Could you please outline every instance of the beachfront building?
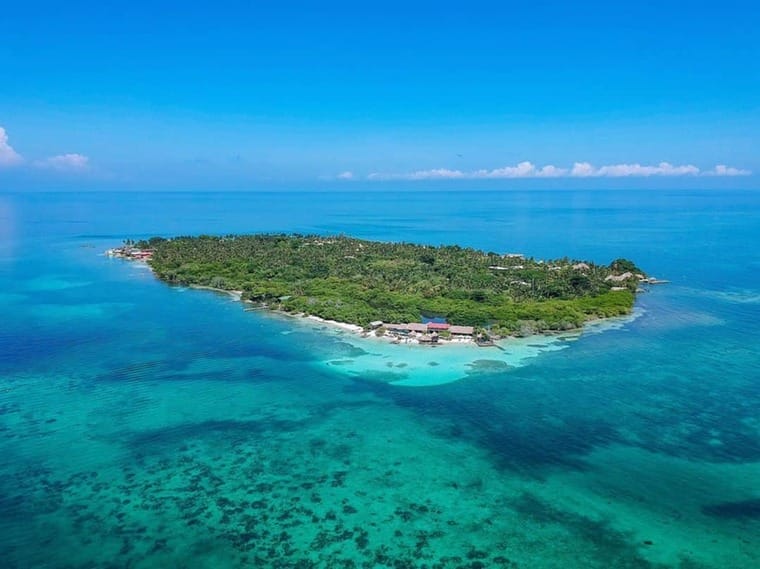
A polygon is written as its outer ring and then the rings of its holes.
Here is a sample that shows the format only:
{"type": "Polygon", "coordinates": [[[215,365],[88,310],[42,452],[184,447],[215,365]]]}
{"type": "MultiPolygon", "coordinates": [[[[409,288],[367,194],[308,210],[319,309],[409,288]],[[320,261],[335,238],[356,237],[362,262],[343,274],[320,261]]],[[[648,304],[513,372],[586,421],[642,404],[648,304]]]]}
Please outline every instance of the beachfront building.
{"type": "Polygon", "coordinates": [[[465,326],[451,325],[448,330],[451,334],[453,336],[465,337],[466,336],[471,337],[474,333],[474,327],[470,326],[465,326]]]}
{"type": "Polygon", "coordinates": [[[428,329],[427,324],[421,323],[408,323],[406,325],[409,332],[421,333],[423,334],[427,333],[428,329]]]}
{"type": "MultiPolygon", "coordinates": [[[[412,334],[421,334],[420,341],[430,342],[430,338],[435,338],[432,342],[436,342],[441,332],[448,332],[454,337],[464,338],[474,336],[474,327],[470,326],[465,326],[451,325],[447,323],[437,322],[429,322],[427,323],[412,323],[382,324],[382,327],[390,333],[405,336],[412,334]]],[[[374,322],[369,325],[375,328],[374,322]]]]}

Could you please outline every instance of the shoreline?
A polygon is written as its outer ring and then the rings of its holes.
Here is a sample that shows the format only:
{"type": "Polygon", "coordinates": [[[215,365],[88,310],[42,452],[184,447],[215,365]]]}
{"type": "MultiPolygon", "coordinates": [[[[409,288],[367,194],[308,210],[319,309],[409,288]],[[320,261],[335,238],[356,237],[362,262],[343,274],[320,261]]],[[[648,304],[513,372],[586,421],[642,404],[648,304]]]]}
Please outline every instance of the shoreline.
{"type": "MultiPolygon", "coordinates": [[[[456,346],[478,348],[494,347],[500,350],[504,350],[512,345],[534,341],[546,341],[550,342],[555,340],[568,342],[575,341],[585,334],[598,334],[610,330],[616,330],[636,320],[644,314],[644,310],[635,308],[631,313],[625,315],[606,318],[599,318],[588,320],[582,327],[564,331],[558,331],[550,333],[540,333],[527,336],[507,336],[493,342],[492,346],[479,346],[474,338],[439,339],[438,343],[429,343],[419,342],[417,338],[409,338],[401,341],[389,335],[377,336],[373,330],[367,331],[359,325],[340,322],[302,313],[292,313],[261,307],[259,310],[272,317],[289,319],[303,325],[326,328],[338,333],[347,332],[351,337],[361,341],[374,342],[384,345],[407,346],[418,347],[422,349],[433,349],[437,347],[451,347],[456,346]]],[[[242,301],[247,304],[251,301],[242,301]]]]}
{"type": "MultiPolygon", "coordinates": [[[[185,285],[189,288],[200,290],[207,290],[225,294],[233,298],[238,301],[242,301],[242,297],[243,291],[239,290],[230,290],[222,289],[205,285],[199,285],[192,284],[188,285],[185,285]]],[[[153,272],[152,269],[151,267],[151,272],[153,272]]]]}
{"type": "Polygon", "coordinates": [[[451,346],[494,347],[502,349],[511,342],[535,338],[547,339],[552,338],[567,340],[576,340],[585,333],[599,333],[607,328],[605,324],[609,325],[609,329],[618,329],[623,325],[637,319],[642,313],[634,308],[629,314],[605,318],[596,317],[588,319],[581,327],[533,334],[528,336],[520,336],[510,335],[493,341],[491,346],[478,344],[474,337],[440,338],[434,343],[420,342],[418,337],[412,336],[402,339],[389,334],[380,335],[376,334],[376,330],[367,330],[360,325],[323,318],[315,315],[307,315],[303,313],[290,313],[263,305],[259,305],[249,300],[242,300],[243,291],[222,289],[205,285],[190,284],[185,286],[192,289],[216,292],[224,294],[241,303],[255,306],[251,307],[248,311],[263,311],[267,314],[293,319],[305,324],[324,325],[338,331],[348,332],[361,340],[378,341],[386,344],[434,348],[438,346],[451,346]]]}
{"type": "MultiPolygon", "coordinates": [[[[511,344],[535,340],[548,340],[575,341],[585,334],[598,334],[608,330],[616,330],[636,320],[644,314],[644,310],[636,307],[629,314],[605,318],[595,318],[587,320],[582,327],[567,330],[533,334],[528,336],[507,336],[493,341],[493,346],[481,346],[472,338],[439,339],[437,343],[424,343],[412,337],[400,341],[389,334],[378,336],[373,329],[368,331],[359,325],[327,319],[318,316],[299,313],[294,314],[262,306],[256,310],[275,317],[280,317],[294,320],[298,323],[313,326],[323,326],[337,332],[349,332],[352,337],[362,340],[400,346],[413,346],[423,348],[462,346],[482,348],[495,347],[501,350],[507,348],[511,344]]],[[[241,301],[245,303],[254,304],[249,301],[241,301]]]]}
{"type": "MultiPolygon", "coordinates": [[[[207,285],[189,284],[176,286],[184,286],[191,289],[210,291],[226,295],[241,303],[251,305],[250,311],[264,311],[268,314],[277,315],[323,325],[352,334],[360,339],[380,341],[386,344],[397,345],[416,346],[433,348],[437,346],[452,346],[457,345],[479,347],[493,347],[504,350],[503,344],[507,344],[511,341],[525,340],[531,338],[577,339],[587,331],[595,329],[597,334],[605,323],[610,323],[610,329],[616,329],[626,323],[636,319],[642,314],[633,309],[629,314],[605,318],[595,317],[587,319],[581,327],[564,330],[555,330],[524,336],[511,335],[495,340],[489,345],[480,345],[474,337],[438,338],[437,342],[432,343],[419,341],[420,334],[403,338],[388,334],[378,335],[375,330],[368,330],[357,324],[342,322],[302,313],[294,314],[242,299],[243,291],[223,289],[207,285]]],[[[148,268],[155,277],[155,271],[145,259],[128,259],[148,268]]]]}

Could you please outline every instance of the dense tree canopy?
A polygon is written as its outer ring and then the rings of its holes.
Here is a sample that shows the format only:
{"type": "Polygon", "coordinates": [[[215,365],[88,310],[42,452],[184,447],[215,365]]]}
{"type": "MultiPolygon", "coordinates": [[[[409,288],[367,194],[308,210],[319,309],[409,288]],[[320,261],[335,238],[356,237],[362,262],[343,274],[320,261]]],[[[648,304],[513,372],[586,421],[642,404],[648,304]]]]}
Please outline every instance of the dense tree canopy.
{"type": "Polygon", "coordinates": [[[342,236],[334,236],[272,235],[178,237],[173,239],[153,238],[137,245],[154,249],[151,265],[158,277],[170,283],[203,285],[230,290],[243,290],[244,298],[278,309],[315,315],[325,318],[365,325],[374,319],[389,322],[419,321],[423,316],[442,316],[451,323],[489,327],[502,333],[535,332],[580,327],[587,319],[627,314],[632,308],[639,274],[644,274],[630,261],[618,258],[608,266],[566,259],[545,261],[454,246],[435,247],[405,243],[374,242],[342,236]],[[620,282],[605,278],[631,271],[634,276],[620,282]]]}

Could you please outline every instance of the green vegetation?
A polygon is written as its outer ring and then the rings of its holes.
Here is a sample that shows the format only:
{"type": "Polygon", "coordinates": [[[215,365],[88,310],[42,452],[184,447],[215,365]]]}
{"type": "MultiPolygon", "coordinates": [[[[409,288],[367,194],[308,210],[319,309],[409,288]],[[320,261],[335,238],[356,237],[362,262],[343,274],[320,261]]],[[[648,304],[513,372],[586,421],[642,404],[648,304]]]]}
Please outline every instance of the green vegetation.
{"type": "Polygon", "coordinates": [[[158,277],[169,283],[204,285],[223,289],[244,291],[244,298],[272,308],[364,325],[374,320],[389,322],[418,322],[422,316],[443,316],[452,324],[484,326],[500,334],[521,334],[577,328],[587,320],[622,315],[631,312],[638,280],[635,276],[624,281],[604,280],[609,276],[629,272],[643,274],[630,260],[617,259],[609,267],[564,259],[544,261],[453,246],[436,247],[403,243],[372,242],[343,236],[335,237],[292,235],[253,235],[249,236],[153,238],[136,246],[155,250],[150,264],[158,277]]]}

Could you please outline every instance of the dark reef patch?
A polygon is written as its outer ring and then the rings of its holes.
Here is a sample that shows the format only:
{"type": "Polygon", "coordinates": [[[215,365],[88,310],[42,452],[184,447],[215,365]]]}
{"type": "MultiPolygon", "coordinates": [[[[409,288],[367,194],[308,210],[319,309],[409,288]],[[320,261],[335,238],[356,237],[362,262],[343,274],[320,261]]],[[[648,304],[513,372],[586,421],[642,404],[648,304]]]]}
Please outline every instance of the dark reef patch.
{"type": "Polygon", "coordinates": [[[271,432],[283,433],[297,431],[305,425],[306,421],[297,421],[269,418],[256,420],[219,420],[185,423],[175,426],[143,431],[134,434],[126,439],[129,446],[133,451],[142,454],[169,450],[182,447],[189,441],[208,439],[216,440],[220,438],[228,444],[261,438],[265,434],[271,432]]]}
{"type": "Polygon", "coordinates": [[[731,519],[760,519],[760,498],[755,498],[741,501],[727,502],[709,505],[702,507],[702,512],[707,515],[718,518],[731,519]]]}
{"type": "Polygon", "coordinates": [[[559,524],[583,540],[594,544],[596,553],[594,567],[607,567],[619,569],[651,569],[660,568],[664,569],[663,565],[653,563],[642,557],[639,550],[639,544],[633,537],[613,529],[607,523],[590,519],[576,513],[560,510],[530,494],[526,493],[511,503],[511,507],[526,518],[542,524],[559,524]]]}
{"type": "Polygon", "coordinates": [[[438,436],[465,440],[489,451],[497,467],[528,473],[543,477],[543,469],[561,467],[581,470],[586,468],[582,458],[599,446],[605,446],[621,440],[615,426],[607,420],[592,416],[582,416],[574,413],[571,406],[548,400],[537,392],[541,387],[531,383],[483,382],[476,380],[439,386],[435,391],[401,388],[378,382],[357,379],[345,391],[353,394],[368,392],[390,400],[402,407],[414,410],[415,414],[431,421],[430,431],[438,436]],[[551,416],[551,421],[536,419],[551,416]]]}

